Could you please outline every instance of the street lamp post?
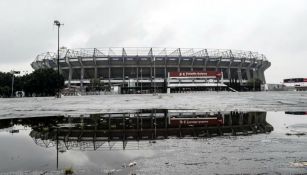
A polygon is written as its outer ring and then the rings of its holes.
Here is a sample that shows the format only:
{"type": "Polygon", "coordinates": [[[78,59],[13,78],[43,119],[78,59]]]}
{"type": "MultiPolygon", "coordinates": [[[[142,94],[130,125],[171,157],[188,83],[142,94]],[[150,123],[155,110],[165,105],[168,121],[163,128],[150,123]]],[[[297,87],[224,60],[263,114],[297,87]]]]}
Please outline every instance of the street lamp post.
{"type": "Polygon", "coordinates": [[[11,93],[11,97],[15,96],[14,95],[14,74],[20,74],[20,71],[16,71],[12,70],[11,72],[12,76],[12,80],[11,93]]]}
{"type": "Polygon", "coordinates": [[[255,68],[253,68],[253,91],[255,91],[255,80],[256,82],[255,75],[255,68]]]}
{"type": "Polygon", "coordinates": [[[217,93],[219,90],[219,85],[218,87],[219,82],[219,78],[217,76],[217,93]]]}
{"type": "Polygon", "coordinates": [[[58,81],[57,82],[57,89],[58,87],[57,92],[57,98],[60,98],[60,75],[59,68],[60,70],[59,61],[59,30],[61,25],[65,25],[63,24],[61,24],[58,20],[54,20],[54,26],[55,24],[58,28],[58,43],[57,58],[58,75],[57,77],[58,81]]]}
{"type": "Polygon", "coordinates": [[[143,83],[142,79],[143,81],[142,76],[142,66],[140,71],[141,73],[141,95],[142,93],[142,81],[143,83]]]}
{"type": "Polygon", "coordinates": [[[221,72],[217,72],[216,75],[217,89],[217,93],[219,90],[219,85],[218,87],[219,83],[219,80],[222,75],[222,70],[221,72]]]}
{"type": "Polygon", "coordinates": [[[14,95],[14,89],[13,91],[14,87],[14,71],[12,71],[12,80],[11,93],[11,97],[15,96],[14,95]]]}
{"type": "Polygon", "coordinates": [[[155,64],[156,60],[156,59],[154,56],[154,94],[152,95],[156,95],[156,64],[155,66],[156,62],[155,64]]]}

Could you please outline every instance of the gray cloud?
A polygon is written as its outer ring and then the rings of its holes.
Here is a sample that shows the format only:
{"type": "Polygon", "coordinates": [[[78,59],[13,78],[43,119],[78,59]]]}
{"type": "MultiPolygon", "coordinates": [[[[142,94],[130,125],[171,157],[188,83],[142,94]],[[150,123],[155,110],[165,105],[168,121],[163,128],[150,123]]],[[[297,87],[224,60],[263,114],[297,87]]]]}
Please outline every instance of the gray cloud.
{"type": "Polygon", "coordinates": [[[48,51],[56,51],[56,29],[52,24],[55,18],[66,24],[61,29],[61,45],[71,48],[108,47],[148,47],[152,46],[159,47],[177,47],[218,48],[251,50],[266,54],[272,65],[266,72],[268,82],[280,82],[283,78],[292,77],[306,77],[307,73],[305,66],[307,62],[305,58],[307,54],[307,19],[307,1],[301,0],[294,1],[290,0],[231,0],[206,1],[198,0],[149,0],[145,1],[139,0],[118,0],[106,1],[92,0],[88,1],[74,0],[59,1],[48,0],[44,1],[34,0],[23,1],[19,0],[2,0],[0,4],[0,46],[1,50],[0,61],[0,71],[7,71],[13,69],[31,69],[29,65],[34,59],[37,54],[48,51]]]}

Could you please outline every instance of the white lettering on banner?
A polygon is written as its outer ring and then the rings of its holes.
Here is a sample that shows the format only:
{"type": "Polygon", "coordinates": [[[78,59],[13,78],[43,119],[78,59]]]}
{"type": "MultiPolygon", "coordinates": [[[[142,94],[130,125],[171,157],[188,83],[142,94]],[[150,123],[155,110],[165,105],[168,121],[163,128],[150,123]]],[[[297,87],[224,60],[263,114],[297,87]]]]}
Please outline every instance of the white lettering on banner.
{"type": "Polygon", "coordinates": [[[216,78],[222,77],[222,73],[221,72],[213,71],[207,71],[209,72],[203,71],[194,71],[196,72],[190,71],[192,72],[186,71],[182,71],[184,72],[170,72],[170,77],[218,77],[216,78]]]}
{"type": "Polygon", "coordinates": [[[192,121],[186,120],[180,120],[180,124],[206,124],[210,121],[206,120],[190,120],[192,121]]]}

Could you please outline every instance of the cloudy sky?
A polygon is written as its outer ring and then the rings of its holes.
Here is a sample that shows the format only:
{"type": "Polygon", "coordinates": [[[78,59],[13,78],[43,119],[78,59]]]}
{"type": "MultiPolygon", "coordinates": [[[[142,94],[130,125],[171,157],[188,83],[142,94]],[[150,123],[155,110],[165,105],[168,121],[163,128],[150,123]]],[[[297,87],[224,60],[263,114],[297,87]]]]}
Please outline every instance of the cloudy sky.
{"type": "Polygon", "coordinates": [[[250,50],[265,54],[273,65],[265,72],[268,83],[281,82],[283,78],[296,77],[307,77],[307,0],[301,0],[107,0],[20,0],[0,0],[0,7],[0,71],[9,71],[13,69],[24,71],[32,71],[30,64],[35,58],[37,54],[49,51],[55,52],[57,48],[57,30],[53,23],[56,18],[65,24],[61,29],[61,45],[70,48],[129,47],[158,47],[211,48],[250,50]]]}

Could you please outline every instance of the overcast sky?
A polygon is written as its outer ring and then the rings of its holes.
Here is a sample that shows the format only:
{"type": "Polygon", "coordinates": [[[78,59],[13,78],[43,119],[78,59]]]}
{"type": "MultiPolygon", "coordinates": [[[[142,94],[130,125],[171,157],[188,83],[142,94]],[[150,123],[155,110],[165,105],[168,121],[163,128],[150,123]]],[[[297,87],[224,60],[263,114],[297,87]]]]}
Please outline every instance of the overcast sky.
{"type": "Polygon", "coordinates": [[[0,59],[0,71],[9,71],[13,69],[24,71],[32,71],[30,64],[35,58],[37,54],[49,51],[56,52],[57,46],[57,30],[52,21],[56,19],[65,24],[61,29],[61,45],[70,48],[129,47],[158,47],[211,48],[249,50],[265,54],[272,65],[265,73],[267,82],[281,82],[283,78],[298,77],[307,77],[307,0],[213,0],[209,1],[203,0],[112,0],[106,1],[96,0],[0,0],[0,46],[1,50],[0,59]]]}

